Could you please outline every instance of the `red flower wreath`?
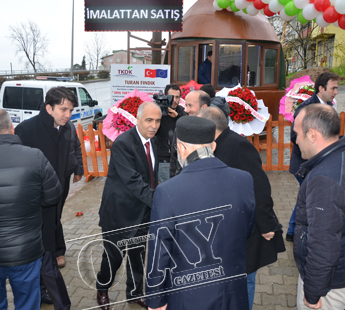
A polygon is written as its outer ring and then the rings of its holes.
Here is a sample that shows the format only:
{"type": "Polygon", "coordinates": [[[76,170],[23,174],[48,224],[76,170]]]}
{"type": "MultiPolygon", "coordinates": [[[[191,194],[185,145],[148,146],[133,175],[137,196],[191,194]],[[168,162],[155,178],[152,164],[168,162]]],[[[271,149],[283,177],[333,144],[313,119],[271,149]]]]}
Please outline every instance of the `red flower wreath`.
{"type": "MultiPolygon", "coordinates": [[[[247,109],[246,110],[244,106],[236,102],[231,102],[230,100],[229,105],[230,109],[230,113],[229,115],[232,120],[237,123],[240,123],[245,124],[245,123],[253,121],[253,117],[250,112],[251,111],[247,109]]],[[[245,102],[249,105],[256,111],[258,110],[257,105],[257,99],[248,88],[244,87],[242,88],[240,87],[233,90],[228,93],[228,96],[237,97],[244,101],[245,102]]]]}
{"type": "Polygon", "coordinates": [[[117,107],[127,111],[135,117],[137,116],[137,113],[139,105],[143,102],[139,97],[130,97],[123,100],[123,102],[117,107]]]}

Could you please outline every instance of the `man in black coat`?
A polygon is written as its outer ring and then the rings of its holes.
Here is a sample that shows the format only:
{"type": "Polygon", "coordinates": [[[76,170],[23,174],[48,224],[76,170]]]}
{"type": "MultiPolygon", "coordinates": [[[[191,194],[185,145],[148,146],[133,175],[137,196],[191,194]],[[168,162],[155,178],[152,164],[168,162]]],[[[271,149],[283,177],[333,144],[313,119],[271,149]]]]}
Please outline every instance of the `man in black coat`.
{"type": "MultiPolygon", "coordinates": [[[[145,102],[140,105],[137,114],[137,125],[133,128],[122,134],[116,139],[112,147],[108,174],[103,193],[101,206],[99,211],[100,219],[99,224],[102,228],[105,250],[102,258],[101,269],[97,276],[97,300],[102,309],[110,309],[109,303],[108,290],[112,285],[117,271],[121,264],[123,255],[112,243],[116,245],[121,240],[138,236],[145,234],[147,231],[124,229],[131,226],[149,222],[154,190],[158,182],[158,170],[157,147],[153,139],[160,125],[161,117],[161,111],[158,105],[152,102],[145,102]],[[111,232],[115,230],[120,230],[120,232],[111,232]]],[[[126,297],[144,307],[141,297],[143,294],[143,268],[140,254],[141,250],[139,248],[128,251],[131,255],[130,266],[127,260],[127,282],[126,297]]]]}
{"type": "MultiPolygon", "coordinates": [[[[336,109],[334,105],[333,101],[338,92],[338,86],[339,76],[331,72],[324,72],[318,76],[315,82],[315,93],[308,99],[299,105],[294,114],[294,120],[302,109],[310,104],[314,104],[318,103],[325,104],[332,106],[336,109]]],[[[296,174],[299,169],[300,165],[306,161],[301,157],[301,152],[298,145],[296,143],[296,134],[294,131],[294,122],[291,128],[291,140],[294,144],[291,156],[289,172],[293,174],[301,186],[303,179],[295,175],[296,174]]],[[[296,207],[295,207],[292,214],[289,222],[289,226],[286,237],[286,241],[293,241],[294,230],[295,226],[295,217],[296,207]]]]}
{"type": "Polygon", "coordinates": [[[61,197],[62,192],[60,183],[52,167],[41,151],[23,146],[19,138],[14,135],[14,128],[9,114],[4,110],[0,110],[0,228],[0,309],[7,309],[6,286],[6,281],[8,277],[14,296],[14,304],[16,309],[40,309],[40,272],[44,250],[42,240],[42,207],[47,207],[56,204],[61,197]]]}
{"type": "MultiPolygon", "coordinates": [[[[20,138],[24,145],[40,149],[53,167],[64,190],[66,178],[68,171],[71,134],[71,127],[67,124],[72,114],[73,109],[78,106],[77,98],[71,91],[64,87],[57,87],[50,89],[47,93],[44,105],[38,115],[21,123],[16,127],[15,132],[20,138]]],[[[61,238],[62,228],[60,220],[63,206],[62,198],[56,205],[50,208],[43,209],[43,243],[46,251],[43,258],[42,269],[42,274],[43,282],[47,288],[49,295],[53,302],[56,309],[70,309],[70,302],[63,279],[57,265],[56,254],[56,250],[64,245],[58,242],[64,239],[61,238]]],[[[44,302],[46,296],[49,303],[49,299],[46,295],[45,290],[42,286],[42,297],[44,302]]]]}
{"type": "Polygon", "coordinates": [[[271,195],[271,189],[267,174],[263,171],[261,160],[259,154],[253,145],[248,140],[229,129],[227,120],[224,115],[223,111],[216,107],[209,107],[199,112],[198,116],[211,120],[216,124],[216,145],[215,156],[221,160],[230,167],[240,169],[249,172],[252,176],[254,180],[254,184],[256,205],[256,212],[255,223],[251,234],[247,241],[247,248],[246,261],[249,302],[251,308],[254,300],[255,282],[256,271],[262,267],[271,264],[277,260],[277,253],[286,251],[282,235],[282,226],[278,221],[273,208],[273,201],[271,195]]]}

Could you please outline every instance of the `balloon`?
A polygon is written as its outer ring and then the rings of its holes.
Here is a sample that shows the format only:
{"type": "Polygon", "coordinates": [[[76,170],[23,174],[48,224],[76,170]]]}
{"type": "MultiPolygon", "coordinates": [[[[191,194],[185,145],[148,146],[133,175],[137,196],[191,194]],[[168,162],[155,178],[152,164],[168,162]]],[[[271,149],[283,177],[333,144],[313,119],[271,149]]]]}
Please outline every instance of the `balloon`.
{"type": "Polygon", "coordinates": [[[330,0],[331,5],[333,5],[334,7],[336,0],[330,0]]]}
{"type": "Polygon", "coordinates": [[[297,14],[297,18],[300,23],[303,24],[307,23],[309,20],[304,18],[303,14],[303,10],[300,10],[297,14]]]}
{"type": "Polygon", "coordinates": [[[244,7],[243,12],[246,14],[248,14],[247,11],[246,7],[245,9],[244,7]]]}
{"type": "Polygon", "coordinates": [[[294,0],[294,3],[297,8],[302,9],[307,5],[309,4],[309,0],[294,0]]]}
{"type": "Polygon", "coordinates": [[[228,0],[217,0],[217,5],[222,9],[226,9],[226,6],[227,8],[230,4],[230,1],[228,0]]]}
{"type": "Polygon", "coordinates": [[[270,0],[262,0],[263,3],[268,4],[270,3],[270,0]]]}
{"type": "Polygon", "coordinates": [[[294,18],[294,16],[290,16],[286,15],[285,11],[283,10],[281,10],[280,13],[281,20],[282,19],[285,21],[289,21],[294,18]]]}
{"type": "Polygon", "coordinates": [[[297,14],[299,10],[295,5],[293,1],[290,1],[289,3],[285,5],[284,9],[285,13],[289,16],[293,16],[297,14]]]}
{"type": "Polygon", "coordinates": [[[345,14],[345,1],[341,0],[336,0],[335,2],[335,6],[334,4],[336,11],[340,14],[345,14]]]}
{"type": "Polygon", "coordinates": [[[254,0],[253,4],[256,9],[259,10],[263,9],[265,7],[265,3],[264,3],[260,0],[254,0]]]}
{"type": "Polygon", "coordinates": [[[345,15],[341,15],[338,21],[338,24],[341,29],[345,30],[345,15]]]}
{"type": "Polygon", "coordinates": [[[328,23],[333,23],[339,19],[340,15],[335,9],[334,6],[330,6],[323,12],[323,16],[324,20],[328,23]]]}
{"type": "Polygon", "coordinates": [[[271,0],[269,4],[269,8],[271,12],[277,13],[277,12],[281,11],[284,6],[279,3],[278,0],[271,0]]]}
{"type": "Polygon", "coordinates": [[[338,21],[334,22],[333,24],[335,27],[339,27],[338,21]]]}
{"type": "Polygon", "coordinates": [[[230,7],[233,12],[237,12],[241,10],[237,8],[235,4],[235,1],[231,1],[230,3],[230,7]]]}
{"type": "Polygon", "coordinates": [[[276,15],[275,14],[275,13],[270,11],[269,9],[269,5],[267,3],[264,9],[264,14],[269,17],[276,15]]]}
{"type": "Polygon", "coordinates": [[[319,12],[315,9],[314,4],[310,3],[303,9],[303,16],[305,19],[312,20],[317,16],[318,16],[319,12]]]}
{"type": "Polygon", "coordinates": [[[315,9],[320,12],[322,12],[326,10],[330,5],[330,1],[328,0],[315,0],[314,3],[315,9]]]}
{"type": "Polygon", "coordinates": [[[280,4],[285,5],[292,0],[278,0],[280,4]]]}
{"type": "Polygon", "coordinates": [[[254,4],[252,3],[251,3],[247,6],[246,11],[247,9],[247,14],[251,16],[254,16],[258,14],[259,12],[259,10],[255,8],[254,4]]]}
{"type": "Polygon", "coordinates": [[[242,10],[247,7],[249,3],[245,0],[235,0],[235,4],[238,9],[242,10]]]}
{"type": "Polygon", "coordinates": [[[228,11],[232,12],[231,7],[229,6],[225,9],[228,11]]]}
{"type": "Polygon", "coordinates": [[[326,22],[323,17],[323,14],[322,13],[320,14],[316,17],[316,23],[322,28],[326,27],[330,24],[326,22]]]}
{"type": "Polygon", "coordinates": [[[214,0],[213,4],[214,10],[215,8],[218,12],[219,11],[223,9],[219,7],[217,3],[217,0],[214,0]]]}

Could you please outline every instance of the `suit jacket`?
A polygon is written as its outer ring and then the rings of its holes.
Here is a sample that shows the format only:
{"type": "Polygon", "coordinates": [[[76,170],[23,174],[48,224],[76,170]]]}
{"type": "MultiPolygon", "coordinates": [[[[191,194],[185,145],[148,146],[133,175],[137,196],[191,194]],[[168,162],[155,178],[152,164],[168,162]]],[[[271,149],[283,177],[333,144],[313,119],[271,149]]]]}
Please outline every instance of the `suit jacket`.
{"type": "MultiPolygon", "coordinates": [[[[115,141],[112,147],[108,173],[103,193],[101,206],[99,212],[100,220],[98,225],[107,230],[111,230],[123,228],[135,225],[142,223],[145,212],[149,213],[151,208],[154,191],[151,187],[150,172],[145,150],[135,127],[120,135],[115,141]]],[[[155,158],[154,175],[156,187],[158,182],[158,166],[157,147],[155,143],[155,139],[151,139],[151,142],[155,158]]],[[[136,231],[128,231],[128,237],[132,237],[136,231]]]]}
{"type": "MultiPolygon", "coordinates": [[[[162,289],[169,289],[169,278],[176,284],[176,277],[186,276],[190,274],[206,272],[211,269],[222,267],[226,276],[221,280],[203,285],[200,281],[191,289],[184,285],[172,288],[180,289],[170,294],[160,295],[154,298],[145,297],[145,303],[153,309],[168,303],[168,310],[207,309],[227,310],[232,309],[248,309],[247,281],[245,276],[236,277],[231,279],[224,278],[246,273],[245,259],[246,240],[252,230],[255,214],[255,205],[253,180],[249,173],[228,167],[215,157],[196,160],[183,169],[180,174],[158,186],[155,193],[152,207],[150,233],[156,234],[159,229],[167,227],[172,233],[172,239],[167,233],[165,238],[156,238],[157,242],[163,241],[165,250],[161,246],[160,251],[156,253],[159,258],[159,269],[176,267],[171,274],[171,278],[167,276],[162,289]],[[191,230],[195,231],[194,227],[190,230],[184,230],[181,224],[194,221],[199,222],[197,229],[212,242],[210,255],[203,255],[205,247],[200,244],[198,238],[189,239],[191,230]],[[219,217],[223,219],[213,226],[209,221],[219,217]],[[202,212],[196,216],[195,212],[208,210],[212,209],[208,215],[202,212]],[[173,220],[154,223],[154,221],[170,218],[173,220]],[[186,259],[180,253],[180,248],[186,256],[190,264],[186,263],[186,259]],[[217,208],[231,204],[228,209],[217,208]],[[179,217],[188,214],[188,218],[179,217]],[[167,251],[172,254],[172,258],[168,255],[167,251]],[[179,249],[173,239],[179,244],[179,249]],[[212,234],[213,227],[216,232],[212,234]],[[217,258],[215,264],[213,258],[217,258]]],[[[154,253],[155,240],[149,242],[147,273],[149,278],[153,259],[157,259],[154,253]]],[[[148,281],[146,281],[147,286],[146,291],[147,295],[155,293],[156,287],[148,287],[148,281]]]]}
{"type": "MultiPolygon", "coordinates": [[[[69,158],[69,151],[71,136],[71,129],[68,124],[60,127],[60,132],[54,126],[54,120],[52,116],[48,114],[44,106],[43,106],[40,112],[40,114],[19,124],[15,129],[15,134],[18,135],[24,145],[34,148],[40,149],[53,167],[63,188],[64,188],[67,174],[67,170],[69,158]]],[[[46,251],[56,251],[55,240],[56,226],[61,216],[63,201],[61,198],[57,205],[52,206],[48,208],[44,208],[42,212],[43,218],[43,224],[42,231],[43,243],[46,251]]]]}
{"type": "Polygon", "coordinates": [[[216,140],[216,149],[214,155],[230,167],[240,169],[249,172],[253,178],[254,183],[256,206],[256,214],[255,223],[251,234],[247,241],[247,253],[246,257],[247,273],[249,274],[257,270],[262,267],[277,261],[277,253],[286,251],[282,235],[281,225],[280,225],[273,209],[273,201],[271,195],[271,187],[267,176],[262,167],[262,163],[259,154],[253,145],[245,138],[239,135],[228,128],[220,134],[216,140]],[[273,231],[276,233],[273,239],[268,241],[260,235],[273,231]]]}

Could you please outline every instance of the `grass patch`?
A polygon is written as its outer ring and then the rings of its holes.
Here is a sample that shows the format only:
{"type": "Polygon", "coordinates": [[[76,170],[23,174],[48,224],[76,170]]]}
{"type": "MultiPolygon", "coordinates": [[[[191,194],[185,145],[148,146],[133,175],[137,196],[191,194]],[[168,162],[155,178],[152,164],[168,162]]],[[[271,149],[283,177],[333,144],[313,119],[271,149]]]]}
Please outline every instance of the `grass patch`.
{"type": "Polygon", "coordinates": [[[286,80],[291,78],[299,72],[294,72],[292,73],[291,73],[286,76],[286,80]]]}
{"type": "Polygon", "coordinates": [[[340,85],[344,85],[345,83],[345,65],[341,65],[341,66],[334,68],[330,68],[332,72],[333,72],[340,76],[341,78],[341,80],[339,82],[340,85]]]}

